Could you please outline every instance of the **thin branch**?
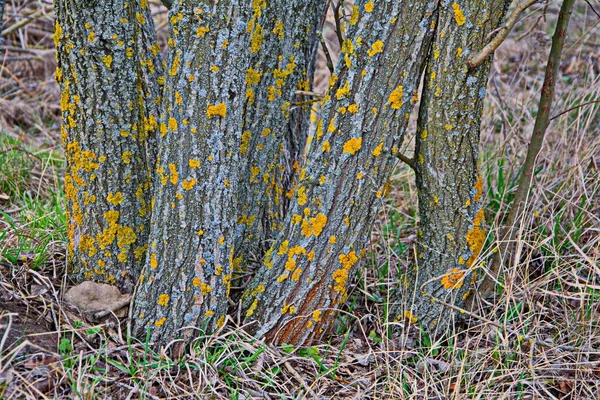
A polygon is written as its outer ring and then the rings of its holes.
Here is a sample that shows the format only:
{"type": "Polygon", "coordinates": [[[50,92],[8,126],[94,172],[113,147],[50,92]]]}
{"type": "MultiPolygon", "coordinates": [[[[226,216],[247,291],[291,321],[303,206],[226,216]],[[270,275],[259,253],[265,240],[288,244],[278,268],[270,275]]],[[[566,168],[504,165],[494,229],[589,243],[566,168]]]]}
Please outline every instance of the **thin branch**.
{"type": "Polygon", "coordinates": [[[334,65],[330,54],[325,41],[321,34],[320,35],[319,40],[326,58],[326,63],[331,75],[333,75],[334,71],[334,65]]]}
{"type": "Polygon", "coordinates": [[[336,34],[339,42],[340,48],[341,50],[343,43],[343,38],[341,28],[341,22],[340,11],[339,11],[343,3],[343,0],[338,0],[338,4],[334,7],[333,8],[334,17],[336,28],[336,34]]]}
{"type": "MultiPolygon", "coordinates": [[[[522,168],[522,172],[510,211],[505,226],[501,230],[499,239],[508,246],[515,241],[517,233],[515,226],[518,217],[522,212],[532,184],[535,162],[541,150],[545,134],[550,121],[550,113],[552,106],[555,88],[555,84],[558,79],[560,62],[566,36],[567,29],[575,0],[564,0],[559,14],[545,73],[545,77],[541,92],[537,115],[531,139],[525,161],[522,168]]],[[[489,267],[489,274],[485,277],[480,285],[477,293],[482,299],[494,292],[496,278],[508,252],[499,249],[494,256],[489,267]]],[[[475,303],[473,295],[467,301],[467,307],[473,309],[475,303]]],[[[503,244],[499,240],[498,247],[503,244]]]]}
{"type": "Polygon", "coordinates": [[[585,1],[592,10],[596,16],[598,16],[600,19],[600,14],[595,10],[591,3],[587,0],[585,0],[585,1]]]}
{"type": "Polygon", "coordinates": [[[412,169],[415,170],[415,168],[414,159],[411,159],[400,153],[397,153],[396,155],[398,159],[399,159],[406,164],[412,169]]]}
{"type": "Polygon", "coordinates": [[[539,0],[525,0],[524,2],[516,6],[512,13],[501,28],[499,28],[497,34],[480,52],[469,59],[468,63],[471,68],[474,68],[482,64],[500,45],[506,38],[515,25],[522,13],[539,0]]]}
{"type": "Polygon", "coordinates": [[[171,9],[172,5],[172,1],[170,0],[160,0],[163,5],[168,9],[171,9]]]}
{"type": "Polygon", "coordinates": [[[595,100],[587,102],[586,102],[570,108],[561,112],[550,118],[550,122],[551,121],[569,112],[577,109],[591,104],[600,103],[600,100],[595,100]]]}

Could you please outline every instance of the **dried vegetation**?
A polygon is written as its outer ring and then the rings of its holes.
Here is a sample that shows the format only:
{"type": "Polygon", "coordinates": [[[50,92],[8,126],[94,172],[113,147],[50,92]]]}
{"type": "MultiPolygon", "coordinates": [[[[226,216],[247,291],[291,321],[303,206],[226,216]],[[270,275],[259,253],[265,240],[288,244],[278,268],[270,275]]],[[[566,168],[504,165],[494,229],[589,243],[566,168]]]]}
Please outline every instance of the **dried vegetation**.
{"type": "MultiPolygon", "coordinates": [[[[2,32],[0,93],[0,398],[242,398],[460,399],[464,398],[595,399],[600,391],[600,114],[600,18],[586,1],[577,4],[561,68],[562,80],[558,85],[555,115],[536,169],[535,182],[519,222],[519,233],[514,252],[501,270],[495,297],[472,312],[463,312],[446,339],[436,342],[422,333],[409,314],[387,317],[387,300],[390,290],[402,290],[406,311],[419,291],[402,281],[403,272],[413,263],[417,216],[415,181],[408,167],[400,165],[373,235],[371,260],[361,267],[330,342],[306,349],[268,347],[244,334],[233,319],[215,336],[198,338],[185,357],[177,359],[168,348],[157,353],[128,337],[126,320],[110,315],[97,319],[68,305],[63,296],[70,285],[64,269],[65,238],[61,170],[64,164],[58,136],[59,116],[58,89],[53,80],[52,5],[49,1],[12,0],[7,6],[2,32]]],[[[490,233],[480,261],[483,274],[487,257],[494,251],[494,234],[506,215],[533,125],[552,29],[560,3],[552,1],[531,7],[498,52],[489,86],[482,136],[482,169],[487,195],[486,220],[490,233]]],[[[156,4],[155,10],[162,41],[166,36],[165,11],[156,4]]],[[[337,38],[328,22],[327,41],[334,57],[337,38]]],[[[317,81],[326,82],[328,72],[322,56],[317,81]]],[[[410,140],[404,151],[412,153],[410,140]]]]}

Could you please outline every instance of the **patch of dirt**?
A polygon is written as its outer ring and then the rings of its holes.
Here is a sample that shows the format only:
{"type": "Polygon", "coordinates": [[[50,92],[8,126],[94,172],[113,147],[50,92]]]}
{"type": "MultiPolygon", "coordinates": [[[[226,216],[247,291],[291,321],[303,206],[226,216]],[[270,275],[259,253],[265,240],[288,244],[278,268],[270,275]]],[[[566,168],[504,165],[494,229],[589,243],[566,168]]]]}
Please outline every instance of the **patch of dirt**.
{"type": "Polygon", "coordinates": [[[21,344],[27,341],[27,344],[18,352],[24,354],[29,354],[35,352],[45,351],[51,353],[55,353],[58,345],[58,337],[52,326],[42,318],[33,314],[28,308],[19,302],[12,301],[4,302],[0,302],[0,340],[6,336],[3,348],[0,348],[1,354],[6,354],[21,344]]]}

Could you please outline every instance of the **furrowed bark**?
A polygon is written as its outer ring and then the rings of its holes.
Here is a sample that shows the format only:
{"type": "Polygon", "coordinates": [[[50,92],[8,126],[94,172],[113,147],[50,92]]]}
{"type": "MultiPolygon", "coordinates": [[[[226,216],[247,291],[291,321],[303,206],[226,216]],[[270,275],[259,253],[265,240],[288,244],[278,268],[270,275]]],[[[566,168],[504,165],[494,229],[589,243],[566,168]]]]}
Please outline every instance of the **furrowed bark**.
{"type": "Polygon", "coordinates": [[[159,115],[160,89],[157,78],[162,74],[162,62],[147,1],[133,1],[109,0],[101,2],[84,2],[73,0],[57,0],[55,9],[57,17],[54,37],[57,50],[57,62],[56,79],[61,89],[62,126],[61,133],[67,156],[65,184],[68,222],[68,263],[71,276],[76,282],[86,279],[115,284],[123,291],[131,292],[144,262],[149,227],[151,171],[155,158],[157,119],[159,115]]]}
{"type": "MultiPolygon", "coordinates": [[[[151,342],[164,344],[173,339],[190,337],[199,331],[209,333],[223,325],[231,282],[236,222],[236,198],[241,171],[239,150],[241,137],[245,82],[249,59],[248,48],[250,35],[246,32],[250,7],[245,0],[218,1],[189,1],[175,3],[169,13],[171,28],[165,95],[165,111],[160,123],[161,144],[157,163],[153,213],[148,255],[134,301],[135,333],[141,338],[149,329],[151,342]]],[[[260,1],[252,1],[252,8],[260,7],[260,1]]]]}
{"type": "Polygon", "coordinates": [[[280,234],[265,256],[264,265],[246,290],[244,308],[247,322],[255,321],[249,330],[257,336],[266,336],[271,343],[307,344],[317,339],[330,327],[335,315],[335,309],[346,297],[347,281],[362,256],[377,209],[378,200],[384,194],[408,120],[408,116],[416,100],[416,93],[433,30],[431,24],[435,16],[437,2],[379,1],[358,1],[350,19],[350,28],[328,98],[325,102],[323,117],[318,122],[316,134],[300,173],[280,234]]]}
{"type": "Polygon", "coordinates": [[[466,295],[474,280],[479,256],[486,238],[483,204],[483,183],[478,171],[480,124],[491,59],[474,69],[470,69],[467,62],[470,53],[477,52],[486,44],[488,35],[498,27],[510,2],[505,0],[465,1],[450,3],[441,7],[435,37],[429,57],[419,115],[415,155],[415,165],[419,204],[420,228],[418,232],[417,266],[403,279],[408,298],[416,291],[414,303],[410,306],[395,308],[394,317],[399,320],[406,318],[412,322],[419,321],[423,328],[431,333],[442,332],[450,323],[455,312],[443,303],[462,307],[466,295]]]}
{"type": "Polygon", "coordinates": [[[236,242],[236,268],[245,269],[250,259],[260,261],[274,232],[278,231],[289,200],[285,195],[290,185],[294,162],[298,162],[305,144],[310,121],[311,98],[295,95],[297,90],[310,90],[314,73],[318,40],[317,33],[324,9],[324,2],[320,0],[279,0],[266,2],[254,9],[248,30],[251,34],[253,41],[250,47],[250,65],[246,74],[246,85],[243,134],[239,152],[243,171],[238,194],[238,238],[236,242]]]}

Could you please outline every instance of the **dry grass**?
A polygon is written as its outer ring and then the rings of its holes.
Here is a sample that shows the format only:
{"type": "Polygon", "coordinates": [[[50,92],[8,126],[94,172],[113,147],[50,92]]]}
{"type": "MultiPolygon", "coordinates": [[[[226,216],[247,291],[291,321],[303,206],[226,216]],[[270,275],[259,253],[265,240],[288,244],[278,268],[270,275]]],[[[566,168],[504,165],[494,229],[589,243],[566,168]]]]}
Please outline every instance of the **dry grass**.
{"type": "MultiPolygon", "coordinates": [[[[50,2],[15,0],[8,6],[0,76],[0,167],[0,301],[0,398],[248,398],[461,399],[598,399],[600,391],[600,181],[600,105],[596,102],[568,112],[553,121],[536,168],[535,182],[519,223],[520,232],[508,264],[501,270],[496,297],[471,314],[462,314],[445,340],[434,342],[408,321],[392,324],[385,318],[390,290],[397,290],[398,275],[412,263],[417,219],[414,177],[408,168],[400,166],[394,178],[395,185],[373,234],[372,261],[362,266],[330,342],[307,349],[272,348],[247,336],[231,322],[218,334],[197,339],[183,359],[171,358],[171,347],[153,353],[145,344],[128,339],[126,322],[113,317],[100,321],[89,320],[61,300],[68,284],[64,265],[64,217],[59,175],[63,162],[58,150],[58,89],[53,82],[52,9],[50,2]],[[393,326],[400,333],[391,339],[387,334],[393,326]]],[[[482,132],[482,173],[486,178],[489,237],[486,257],[494,250],[493,238],[511,203],[519,166],[524,158],[535,115],[557,3],[533,7],[498,52],[491,77],[482,132]]],[[[600,98],[600,18],[582,1],[574,16],[562,67],[563,79],[557,87],[556,113],[600,98]]],[[[166,24],[160,22],[160,36],[164,41],[166,24]]],[[[403,297],[410,307],[411,293],[403,297]]],[[[165,15],[156,7],[158,18],[165,15]]]]}

